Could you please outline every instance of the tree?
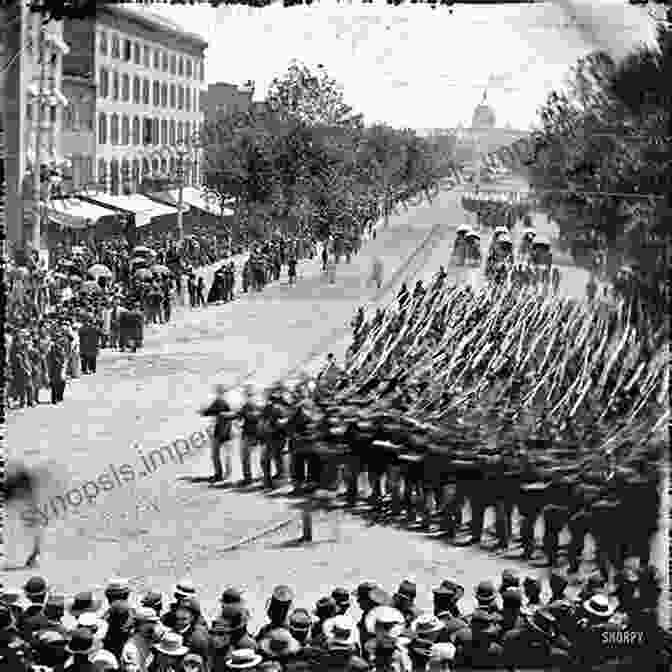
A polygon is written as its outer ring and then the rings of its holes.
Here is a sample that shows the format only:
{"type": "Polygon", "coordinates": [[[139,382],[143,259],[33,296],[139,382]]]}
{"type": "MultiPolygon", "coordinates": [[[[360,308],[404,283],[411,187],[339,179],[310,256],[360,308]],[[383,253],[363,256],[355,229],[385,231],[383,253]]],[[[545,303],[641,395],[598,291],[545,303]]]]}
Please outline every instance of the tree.
{"type": "Polygon", "coordinates": [[[669,27],[660,25],[657,47],[639,47],[618,65],[606,54],[598,52],[578,61],[566,91],[551,93],[540,112],[540,124],[534,135],[535,159],[530,166],[531,186],[541,194],[541,201],[560,226],[561,235],[579,264],[590,265],[595,257],[605,255],[607,262],[604,272],[614,280],[623,264],[634,266],[639,299],[647,303],[652,315],[670,304],[666,282],[667,252],[670,243],[669,168],[672,163],[669,138],[670,118],[671,44],[669,27]]]}

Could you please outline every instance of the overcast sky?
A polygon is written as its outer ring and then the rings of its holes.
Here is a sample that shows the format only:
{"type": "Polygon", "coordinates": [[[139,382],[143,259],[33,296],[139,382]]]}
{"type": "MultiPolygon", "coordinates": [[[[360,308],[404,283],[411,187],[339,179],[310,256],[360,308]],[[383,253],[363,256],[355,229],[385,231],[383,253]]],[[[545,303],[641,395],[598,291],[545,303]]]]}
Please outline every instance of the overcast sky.
{"type": "Polygon", "coordinates": [[[260,100],[273,77],[283,75],[293,57],[311,66],[322,64],[343,86],[346,99],[370,123],[378,121],[417,128],[452,127],[460,123],[469,125],[474,107],[479,103],[489,79],[488,101],[496,111],[498,127],[509,123],[515,128],[528,129],[548,92],[561,85],[575,59],[597,48],[608,49],[617,59],[635,44],[653,40],[654,26],[645,9],[629,6],[625,0],[555,0],[534,5],[484,6],[456,5],[452,10],[409,5],[395,8],[378,1],[368,6],[357,0],[346,2],[322,0],[311,7],[283,8],[281,4],[262,9],[232,6],[213,9],[208,6],[173,7],[154,4],[150,9],[179,23],[185,30],[202,35],[210,44],[206,54],[206,83],[225,81],[238,84],[254,79],[260,100]]]}

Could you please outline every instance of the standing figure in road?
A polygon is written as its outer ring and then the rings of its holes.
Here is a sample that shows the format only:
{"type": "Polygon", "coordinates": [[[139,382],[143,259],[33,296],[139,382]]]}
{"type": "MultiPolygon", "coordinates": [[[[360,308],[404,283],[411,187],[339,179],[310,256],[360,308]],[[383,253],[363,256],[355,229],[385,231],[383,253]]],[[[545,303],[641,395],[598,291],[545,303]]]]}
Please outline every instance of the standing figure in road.
{"type": "Polygon", "coordinates": [[[373,261],[372,274],[371,281],[375,284],[377,289],[380,289],[382,285],[383,275],[383,266],[382,262],[379,257],[375,257],[373,261]]]}
{"type": "Polygon", "coordinates": [[[295,255],[292,253],[288,260],[288,274],[289,284],[292,285],[296,283],[297,261],[295,255]]]}
{"type": "Polygon", "coordinates": [[[214,417],[214,428],[211,445],[211,457],[213,468],[213,475],[210,479],[211,483],[230,479],[232,471],[232,461],[229,443],[231,439],[231,426],[234,415],[225,397],[227,389],[222,385],[217,385],[215,389],[216,398],[209,406],[199,412],[203,417],[214,417]],[[222,448],[224,448],[224,467],[222,463],[222,448]]]}
{"type": "Polygon", "coordinates": [[[251,386],[247,385],[244,391],[245,401],[237,416],[242,420],[241,437],[241,462],[243,477],[243,485],[250,485],[252,482],[252,473],[251,458],[253,448],[258,444],[259,438],[258,427],[259,429],[259,411],[252,397],[253,390],[251,386]]]}
{"type": "Polygon", "coordinates": [[[332,256],[327,263],[327,268],[328,280],[329,284],[335,284],[336,266],[337,262],[335,257],[332,256]]]}
{"type": "Polygon", "coordinates": [[[67,352],[66,337],[61,333],[52,344],[48,358],[49,378],[51,389],[51,403],[56,404],[62,402],[66,383],[67,359],[67,352]]]}
{"type": "Polygon", "coordinates": [[[203,277],[199,276],[197,284],[196,293],[196,303],[197,307],[205,307],[206,303],[205,298],[205,283],[203,277]]]}
{"type": "Polygon", "coordinates": [[[327,266],[329,257],[327,249],[327,245],[328,244],[324,243],[321,255],[322,265],[322,270],[325,274],[327,271],[327,266]]]}

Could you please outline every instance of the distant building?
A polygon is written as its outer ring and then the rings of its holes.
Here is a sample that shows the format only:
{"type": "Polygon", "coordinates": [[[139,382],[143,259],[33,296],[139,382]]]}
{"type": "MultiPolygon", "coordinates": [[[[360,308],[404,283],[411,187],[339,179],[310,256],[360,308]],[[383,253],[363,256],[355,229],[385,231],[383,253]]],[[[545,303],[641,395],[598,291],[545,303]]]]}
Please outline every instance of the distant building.
{"type": "Polygon", "coordinates": [[[237,113],[249,111],[253,106],[252,98],[255,90],[253,82],[248,82],[242,86],[238,86],[234,84],[222,82],[209,85],[203,97],[203,106],[202,110],[206,121],[213,121],[222,116],[226,116],[237,113]]]}

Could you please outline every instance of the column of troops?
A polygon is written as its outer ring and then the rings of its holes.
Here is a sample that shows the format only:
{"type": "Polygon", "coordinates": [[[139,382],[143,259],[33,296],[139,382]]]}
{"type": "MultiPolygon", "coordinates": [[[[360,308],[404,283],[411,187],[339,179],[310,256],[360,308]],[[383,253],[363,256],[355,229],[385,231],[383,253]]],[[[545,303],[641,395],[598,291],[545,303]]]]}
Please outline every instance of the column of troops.
{"type": "Polygon", "coordinates": [[[274,477],[285,478],[282,454],[287,445],[291,459],[291,478],[297,489],[334,488],[345,480],[348,504],[354,507],[362,495],[362,474],[367,474],[370,505],[397,515],[405,512],[410,524],[420,522],[427,530],[436,521],[447,535],[455,537],[463,526],[468,528],[472,545],[482,542],[485,511],[492,507],[496,517],[495,532],[499,548],[507,548],[512,543],[514,510],[518,513],[524,557],[528,559],[536,552],[538,523],[543,520],[542,548],[550,565],[558,565],[561,532],[568,528],[571,539],[567,549],[570,571],[578,572],[588,532],[596,544],[598,566],[608,577],[610,568],[621,571],[625,558],[638,557],[642,565],[648,565],[652,538],[657,529],[659,499],[657,462],[663,449],[650,444],[638,451],[628,450],[629,459],[610,469],[597,468],[579,459],[578,441],[590,440],[554,433],[551,427],[541,427],[536,435],[523,441],[509,438],[488,446],[478,435],[478,428],[459,425],[437,427],[419,424],[393,408],[380,408],[374,397],[336,401],[337,397],[321,398],[309,390],[313,383],[304,383],[291,390],[279,383],[270,390],[262,407],[247,402],[242,411],[243,427],[255,427],[255,436],[246,440],[261,443],[265,486],[272,487],[274,477]],[[472,515],[465,521],[466,502],[472,515]]]}

